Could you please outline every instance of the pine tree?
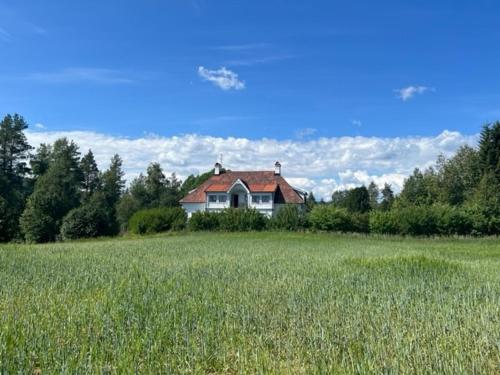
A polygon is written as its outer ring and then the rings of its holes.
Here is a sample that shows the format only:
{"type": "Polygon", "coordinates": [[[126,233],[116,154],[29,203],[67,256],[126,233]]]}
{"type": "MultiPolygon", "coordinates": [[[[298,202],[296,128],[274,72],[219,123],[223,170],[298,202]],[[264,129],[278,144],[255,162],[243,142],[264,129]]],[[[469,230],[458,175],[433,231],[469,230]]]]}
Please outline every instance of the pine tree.
{"type": "Polygon", "coordinates": [[[16,183],[26,175],[29,171],[27,164],[27,160],[29,157],[29,152],[32,148],[28,143],[24,132],[29,126],[21,116],[15,114],[14,116],[8,115],[0,122],[0,174],[4,176],[7,180],[16,183]]]}
{"type": "Polygon", "coordinates": [[[496,122],[496,123],[484,126],[480,136],[479,149],[479,155],[482,169],[484,174],[490,171],[494,173],[497,179],[500,181],[500,122],[496,122]]]}
{"type": "Polygon", "coordinates": [[[383,188],[381,192],[382,198],[381,202],[380,203],[380,209],[384,211],[388,211],[391,208],[394,201],[394,194],[390,184],[385,183],[383,188]]]}
{"type": "Polygon", "coordinates": [[[379,198],[380,192],[378,187],[373,181],[369,184],[368,189],[368,191],[371,209],[374,210],[378,208],[379,204],[379,198]]]}
{"type": "Polygon", "coordinates": [[[306,199],[306,204],[305,202],[307,212],[313,211],[312,210],[317,203],[316,199],[312,191],[308,194],[308,195],[306,199]]]}
{"type": "Polygon", "coordinates": [[[42,175],[48,170],[51,161],[52,153],[52,146],[42,143],[37,149],[35,153],[30,160],[30,164],[33,176],[35,180],[42,175]]]}
{"type": "Polygon", "coordinates": [[[24,131],[28,126],[24,119],[20,116],[16,114],[14,116],[8,115],[0,122],[0,241],[8,241],[19,235],[19,218],[24,208],[26,196],[29,192],[26,176],[29,171],[27,164],[27,160],[29,156],[29,152],[32,148],[28,143],[24,131]]]}
{"type": "Polygon", "coordinates": [[[149,207],[159,207],[164,196],[166,192],[166,185],[167,181],[162,169],[159,163],[151,163],[147,169],[147,175],[145,180],[145,184],[147,192],[149,199],[149,207]]]}
{"type": "Polygon", "coordinates": [[[119,200],[123,192],[125,186],[124,173],[122,169],[122,160],[120,156],[116,154],[112,157],[110,165],[108,169],[103,173],[102,178],[102,185],[103,192],[110,207],[114,207],[119,200]]]}
{"type": "Polygon", "coordinates": [[[95,192],[100,188],[101,183],[99,170],[95,161],[94,156],[90,149],[87,154],[81,159],[80,164],[80,168],[82,172],[83,176],[83,180],[82,187],[84,194],[84,200],[86,200],[95,192]]]}
{"type": "Polygon", "coordinates": [[[166,180],[165,187],[165,191],[163,196],[160,202],[160,206],[169,207],[175,207],[179,206],[179,201],[182,197],[180,194],[181,185],[181,181],[177,177],[175,173],[172,173],[170,177],[166,180]]]}
{"type": "Polygon", "coordinates": [[[109,168],[102,174],[102,186],[100,194],[102,194],[103,201],[105,206],[106,216],[108,219],[107,235],[117,234],[119,232],[120,226],[118,221],[117,206],[123,193],[125,185],[124,174],[122,167],[122,158],[116,154],[112,158],[109,168]]]}

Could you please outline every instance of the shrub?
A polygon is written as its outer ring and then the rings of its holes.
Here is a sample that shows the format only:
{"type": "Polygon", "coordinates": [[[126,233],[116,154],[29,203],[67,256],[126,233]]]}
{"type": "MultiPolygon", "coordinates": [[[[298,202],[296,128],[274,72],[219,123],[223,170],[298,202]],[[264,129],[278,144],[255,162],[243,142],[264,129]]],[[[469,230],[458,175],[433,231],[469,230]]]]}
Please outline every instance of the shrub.
{"type": "Polygon", "coordinates": [[[318,205],[314,207],[309,215],[309,221],[312,228],[316,230],[327,231],[334,231],[349,232],[354,230],[353,219],[345,209],[336,207],[332,205],[318,205]]]}
{"type": "Polygon", "coordinates": [[[60,232],[61,239],[68,240],[83,238],[89,238],[107,235],[110,234],[108,216],[106,212],[102,207],[90,204],[85,204],[72,210],[64,217],[60,232]]]}
{"type": "Polygon", "coordinates": [[[254,209],[237,209],[231,208],[216,212],[195,212],[191,217],[188,224],[190,229],[194,231],[204,231],[217,230],[234,232],[235,231],[259,231],[265,229],[268,221],[267,217],[266,217],[254,209]]]}
{"type": "Polygon", "coordinates": [[[464,211],[470,219],[472,223],[472,227],[471,234],[476,235],[498,235],[500,232],[500,216],[498,215],[489,208],[480,206],[476,204],[472,204],[463,209],[464,211]]]}
{"type": "Polygon", "coordinates": [[[399,223],[396,218],[396,215],[394,215],[394,211],[371,211],[369,217],[369,223],[370,231],[374,233],[387,234],[399,234],[400,232],[399,223]]]}
{"type": "Polygon", "coordinates": [[[142,210],[138,211],[130,218],[128,227],[132,233],[141,234],[147,234],[163,232],[171,230],[179,230],[184,228],[186,223],[186,215],[184,210],[179,207],[165,207],[163,208],[155,208],[142,210]]]}
{"type": "MultiPolygon", "coordinates": [[[[426,235],[426,236],[439,234],[448,235],[466,235],[473,234],[475,225],[485,221],[478,215],[474,216],[473,213],[459,207],[453,207],[446,205],[436,205],[432,206],[409,206],[393,208],[391,211],[385,212],[375,211],[370,213],[370,230],[375,233],[413,235],[426,235]]],[[[484,227],[480,226],[477,231],[483,234],[484,227]]]]}
{"type": "Polygon", "coordinates": [[[370,229],[369,220],[369,214],[367,213],[351,213],[350,215],[351,219],[352,227],[350,231],[362,233],[369,233],[370,229]]]}
{"type": "Polygon", "coordinates": [[[116,206],[117,219],[119,223],[120,229],[125,232],[128,228],[128,223],[133,214],[140,210],[141,208],[140,202],[136,199],[129,193],[127,193],[122,196],[120,200],[116,206]]]}
{"type": "Polygon", "coordinates": [[[259,231],[265,229],[268,221],[267,217],[263,215],[255,209],[237,209],[231,208],[221,211],[219,214],[219,229],[225,231],[259,231]]]}
{"type": "Polygon", "coordinates": [[[463,208],[447,206],[443,205],[444,206],[435,206],[428,209],[433,209],[436,216],[437,228],[439,234],[452,235],[456,234],[461,235],[467,235],[472,233],[473,229],[473,216],[466,212],[463,208]]]}
{"type": "Polygon", "coordinates": [[[212,231],[220,229],[220,225],[219,218],[220,214],[219,213],[203,211],[199,211],[193,213],[188,222],[188,228],[193,231],[212,231]]]}
{"type": "Polygon", "coordinates": [[[115,211],[108,206],[106,198],[102,193],[94,193],[89,200],[79,207],[72,209],[63,219],[59,235],[62,239],[67,240],[83,238],[89,238],[110,235],[115,235],[119,232],[118,224],[115,217],[115,211]]]}
{"type": "Polygon", "coordinates": [[[56,236],[55,233],[55,229],[57,225],[52,217],[39,210],[29,209],[24,211],[20,219],[21,226],[24,237],[27,242],[32,243],[48,242],[54,240],[56,236]]]}
{"type": "Polygon", "coordinates": [[[406,235],[425,236],[433,235],[438,233],[437,220],[435,212],[431,207],[425,206],[408,206],[403,208],[399,208],[392,211],[393,215],[395,215],[395,219],[399,224],[400,234],[406,235]]]}
{"type": "Polygon", "coordinates": [[[306,227],[306,219],[304,214],[297,205],[290,204],[282,206],[277,213],[269,222],[269,227],[273,229],[292,231],[296,231],[302,228],[306,227]]]}

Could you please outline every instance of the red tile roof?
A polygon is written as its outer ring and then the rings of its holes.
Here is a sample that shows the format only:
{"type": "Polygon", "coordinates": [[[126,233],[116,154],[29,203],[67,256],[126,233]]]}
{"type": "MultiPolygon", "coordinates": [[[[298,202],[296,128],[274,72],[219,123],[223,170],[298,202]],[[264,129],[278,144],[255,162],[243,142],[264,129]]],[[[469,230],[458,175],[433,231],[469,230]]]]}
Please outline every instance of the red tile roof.
{"type": "Polygon", "coordinates": [[[246,184],[251,192],[275,192],[275,203],[294,203],[299,204],[304,202],[303,198],[294,190],[282,176],[274,174],[274,171],[229,171],[219,175],[215,175],[180,200],[181,203],[204,203],[206,192],[225,192],[229,190],[235,181],[239,179],[246,184]]]}
{"type": "Polygon", "coordinates": [[[231,185],[225,184],[213,184],[209,186],[207,187],[209,188],[205,189],[205,192],[225,192],[229,189],[231,185]]]}
{"type": "Polygon", "coordinates": [[[278,186],[278,184],[276,183],[272,183],[268,184],[249,184],[249,190],[252,192],[275,192],[278,186]]]}

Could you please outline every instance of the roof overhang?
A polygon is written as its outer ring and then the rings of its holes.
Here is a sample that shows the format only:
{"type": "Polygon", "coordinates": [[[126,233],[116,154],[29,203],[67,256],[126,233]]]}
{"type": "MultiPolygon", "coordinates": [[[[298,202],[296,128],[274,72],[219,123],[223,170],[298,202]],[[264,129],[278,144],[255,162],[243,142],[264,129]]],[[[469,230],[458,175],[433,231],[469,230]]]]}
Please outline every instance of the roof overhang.
{"type": "Polygon", "coordinates": [[[242,180],[238,178],[231,186],[227,191],[228,194],[230,194],[233,189],[238,186],[242,186],[243,188],[249,195],[250,191],[246,185],[242,180]]]}

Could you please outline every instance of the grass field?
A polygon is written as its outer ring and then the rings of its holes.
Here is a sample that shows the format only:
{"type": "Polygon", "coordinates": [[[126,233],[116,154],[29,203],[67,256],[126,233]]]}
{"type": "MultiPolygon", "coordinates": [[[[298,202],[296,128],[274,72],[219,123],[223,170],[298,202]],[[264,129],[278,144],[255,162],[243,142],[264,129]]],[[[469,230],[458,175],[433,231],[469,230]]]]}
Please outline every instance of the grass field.
{"type": "Polygon", "coordinates": [[[376,373],[500,373],[500,241],[493,239],[387,239],[370,237],[308,234],[253,233],[249,234],[202,234],[41,245],[0,245],[0,373],[69,373],[376,373]]]}

